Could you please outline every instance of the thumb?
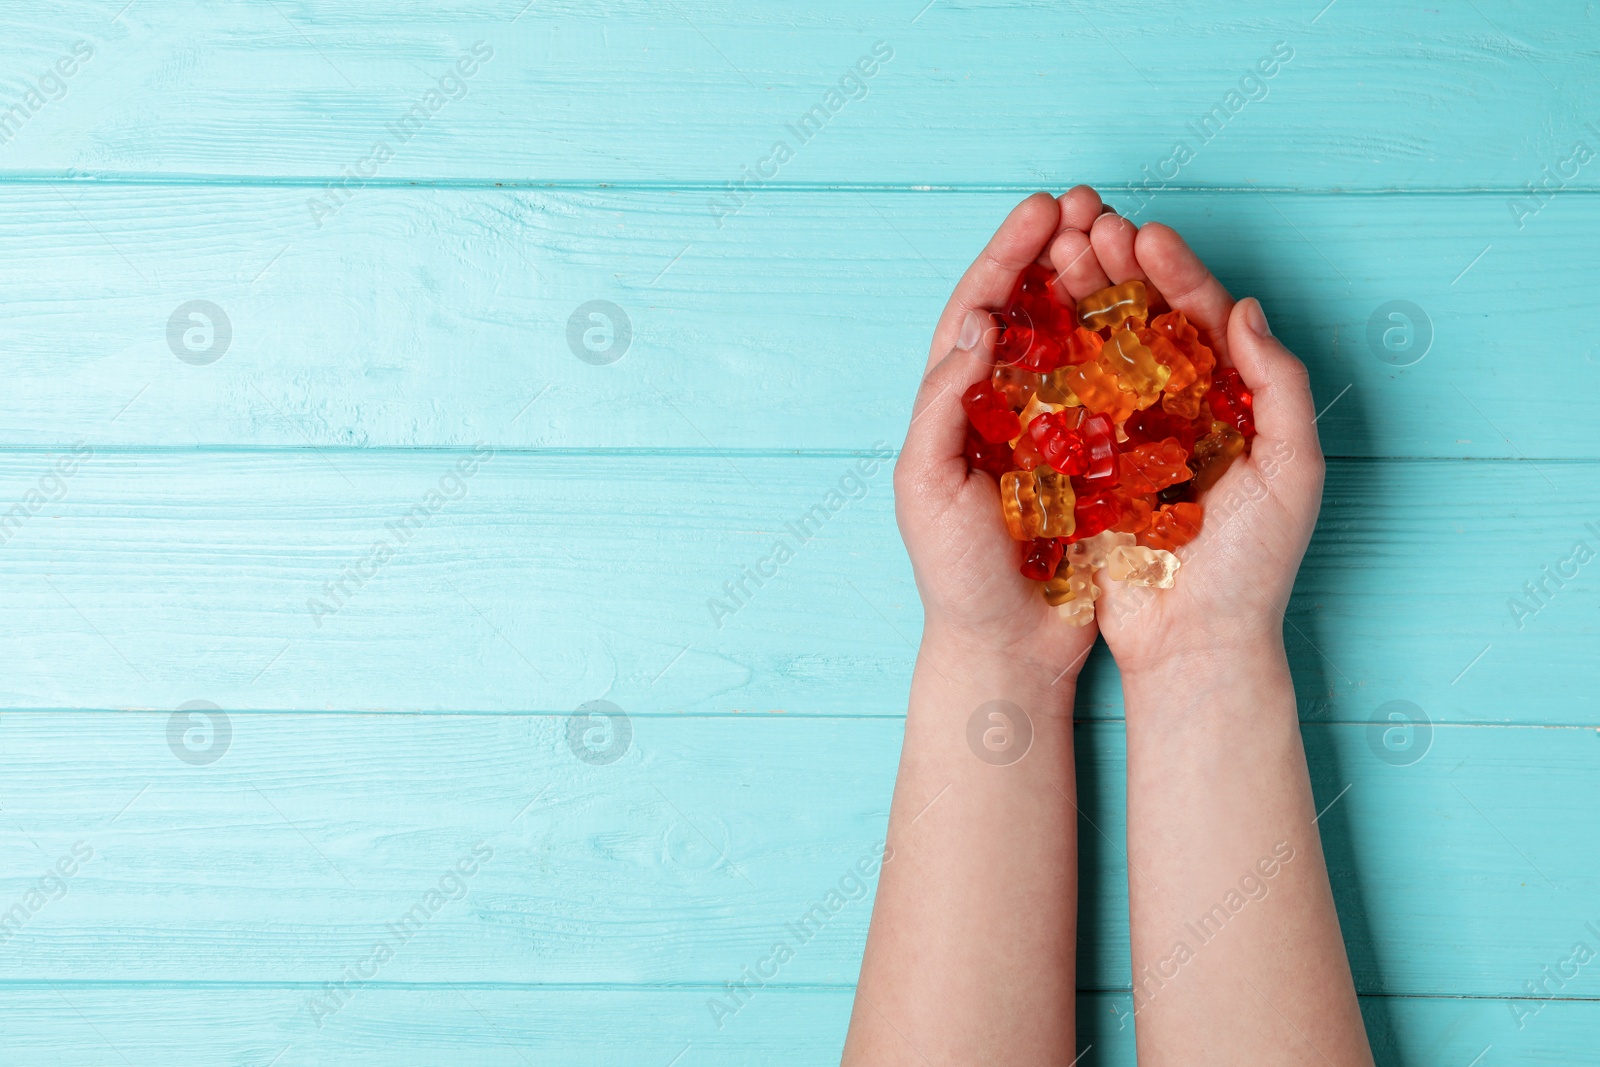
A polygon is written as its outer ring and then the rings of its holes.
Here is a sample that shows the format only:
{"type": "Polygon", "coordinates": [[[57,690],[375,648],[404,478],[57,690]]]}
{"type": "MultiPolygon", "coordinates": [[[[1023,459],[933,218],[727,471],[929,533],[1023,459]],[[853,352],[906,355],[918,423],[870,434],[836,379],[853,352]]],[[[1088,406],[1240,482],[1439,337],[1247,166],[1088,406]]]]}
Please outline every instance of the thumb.
{"type": "Polygon", "coordinates": [[[997,330],[987,325],[988,315],[967,311],[954,348],[926,374],[919,389],[897,468],[920,482],[946,477],[956,485],[966,477],[967,465],[964,455],[967,420],[960,398],[971,385],[989,375],[991,355],[997,330]]]}
{"type": "Polygon", "coordinates": [[[1259,436],[1272,441],[1285,441],[1299,450],[1319,453],[1315,410],[1306,367],[1271,334],[1260,302],[1253,297],[1237,302],[1229,316],[1227,334],[1231,362],[1252,394],[1254,418],[1259,436]]]}

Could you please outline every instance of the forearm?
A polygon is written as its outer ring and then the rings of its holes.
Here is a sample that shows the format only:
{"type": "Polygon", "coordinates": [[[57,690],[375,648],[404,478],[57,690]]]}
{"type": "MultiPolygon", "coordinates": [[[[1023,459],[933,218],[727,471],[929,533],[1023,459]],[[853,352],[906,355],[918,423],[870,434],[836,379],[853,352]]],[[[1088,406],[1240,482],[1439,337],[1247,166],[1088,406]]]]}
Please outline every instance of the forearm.
{"type": "Polygon", "coordinates": [[[1071,719],[1075,680],[1009,657],[973,649],[930,630],[918,658],[889,825],[888,842],[844,1060],[845,1064],[958,1063],[1057,1064],[1073,1043],[1077,828],[1071,719]]]}
{"type": "Polygon", "coordinates": [[[1291,679],[1280,641],[1265,637],[1243,655],[1219,653],[1204,664],[1183,661],[1124,677],[1128,747],[1128,833],[1133,973],[1140,1063],[1299,1064],[1365,1065],[1371,1063],[1321,850],[1291,679]]]}

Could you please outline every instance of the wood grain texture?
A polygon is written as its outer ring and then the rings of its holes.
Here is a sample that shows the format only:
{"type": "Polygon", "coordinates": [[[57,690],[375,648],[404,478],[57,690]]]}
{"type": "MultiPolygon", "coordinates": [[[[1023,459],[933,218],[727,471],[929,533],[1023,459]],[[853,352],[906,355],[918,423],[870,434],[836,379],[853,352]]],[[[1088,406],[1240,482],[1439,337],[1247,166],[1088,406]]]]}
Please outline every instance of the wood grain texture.
{"type": "MultiPolygon", "coordinates": [[[[603,696],[633,713],[901,715],[922,617],[893,518],[889,468],[859,477],[861,456],[569,455],[299,450],[259,453],[97,452],[59,481],[45,453],[0,454],[0,501],[24,501],[38,490],[60,498],[7,531],[8,589],[0,604],[0,653],[9,665],[0,697],[13,708],[167,708],[201,697],[233,709],[561,713],[603,696]],[[440,490],[455,494],[425,519],[412,510],[440,490]],[[787,545],[794,557],[778,566],[773,545],[787,545]],[[455,481],[461,462],[479,464],[472,477],[455,481]]],[[[1576,541],[1600,548],[1600,513],[1588,514],[1574,502],[1600,498],[1600,465],[1334,462],[1318,529],[1285,625],[1305,719],[1366,722],[1387,700],[1410,700],[1437,722],[1600,723],[1587,665],[1597,593],[1590,567],[1570,563],[1576,541]],[[1527,663],[1541,663],[1540,699],[1527,700],[1527,663]]],[[[1095,655],[1080,690],[1080,717],[1120,717],[1120,682],[1108,657],[1095,655]]]]}
{"type": "MultiPolygon", "coordinates": [[[[575,758],[564,717],[283,715],[233,713],[223,755],[204,766],[179,760],[165,713],[8,713],[2,727],[6,865],[0,895],[8,911],[80,840],[92,854],[59,893],[19,919],[0,959],[0,982],[338,983],[349,966],[373,981],[599,985],[687,983],[719,988],[787,942],[794,957],[779,969],[779,984],[850,986],[856,975],[876,877],[850,877],[882,841],[902,726],[896,719],[633,717],[627,751],[603,766],[575,758]],[[448,893],[404,940],[392,926],[441,885],[448,893]],[[459,859],[481,857],[471,876],[446,883],[459,859]],[[369,963],[381,942],[394,958],[369,963]],[[794,932],[817,904],[808,934],[794,932]]],[[[1580,940],[1600,949],[1599,862],[1574,844],[1600,831],[1600,735],[1592,728],[1434,726],[1407,765],[1394,760],[1366,724],[1308,724],[1304,729],[1330,867],[1358,986],[1363,993],[1519,997],[1580,940]]],[[[1081,827],[1080,985],[1091,990],[1129,989],[1122,726],[1107,722],[1077,726],[1081,827]]],[[[1594,995],[1584,979],[1560,995],[1594,995]]],[[[964,803],[954,790],[939,805],[964,803]]]]}
{"type": "MultiPolygon", "coordinates": [[[[54,446],[79,440],[122,447],[441,447],[478,443],[527,448],[858,449],[902,439],[932,328],[954,282],[1019,195],[989,193],[769,192],[719,230],[693,195],[649,191],[363,190],[319,228],[308,215],[306,189],[270,187],[0,185],[0,336],[12,385],[0,398],[0,441],[54,446]],[[632,335],[618,362],[597,366],[578,358],[568,333],[576,309],[595,299],[618,305],[632,335]],[[232,333],[217,362],[198,366],[177,357],[168,322],[192,300],[215,302],[232,333]]],[[[1276,331],[1311,367],[1325,451],[1353,457],[1600,458],[1594,434],[1573,432],[1600,386],[1600,348],[1582,342],[1556,356],[1560,376],[1506,372],[1506,360],[1526,347],[1528,320],[1581,340],[1600,253],[1589,236],[1600,224],[1600,198],[1558,197],[1519,233],[1496,196],[1351,197],[1167,192],[1156,213],[1185,233],[1234,291],[1263,298],[1276,331]],[[1379,358],[1368,331],[1410,348],[1401,367],[1379,358]],[[1383,310],[1394,300],[1410,301],[1413,326],[1383,310]]]]}
{"type": "MultiPolygon", "coordinates": [[[[715,989],[486,989],[470,985],[363,989],[319,1029],[302,1003],[309,991],[274,988],[83,988],[65,985],[54,988],[9,988],[0,1011],[0,1033],[18,1062],[45,1067],[124,1067],[127,1062],[189,1067],[260,1067],[279,1056],[273,1067],[313,1067],[333,1063],[372,1067],[470,1063],[478,1067],[597,1067],[625,1062],[669,1065],[675,1055],[683,1065],[837,1065],[852,1000],[849,989],[770,988],[758,991],[736,1015],[716,1029],[706,1004],[715,989]]],[[[1553,1000],[1519,1031],[1505,1000],[1363,997],[1362,1003],[1380,1067],[1469,1063],[1492,1045],[1493,1062],[1566,1067],[1590,1056],[1600,1008],[1593,1000],[1553,1000]]],[[[1078,998],[1080,1067],[1132,1067],[1136,1057],[1126,995],[1085,993],[1078,998]]]]}
{"type": "MultiPolygon", "coordinates": [[[[696,202],[752,170],[784,139],[794,152],[770,180],[824,183],[1130,183],[1151,175],[1189,184],[1337,189],[1521,188],[1570,157],[1575,139],[1600,148],[1585,101],[1595,96],[1594,14],[1568,5],[1494,0],[1429,8],[1345,0],[1332,10],[1254,0],[1218,8],[1164,0],[1133,6],[905,0],[868,7],[839,0],[762,11],[724,1],[523,4],[523,0],[421,0],[357,6],[314,0],[277,4],[139,4],[117,15],[125,0],[54,0],[6,17],[0,61],[14,94],[83,38],[98,52],[2,151],[0,167],[15,176],[160,174],[340,178],[388,137],[396,154],[377,170],[383,180],[697,182],[696,202]],[[404,142],[387,132],[477,40],[494,54],[404,142]],[[881,40],[894,56],[805,140],[789,130],[881,40]],[[1291,58],[1270,77],[1247,81],[1277,47],[1291,58]],[[1183,142],[1193,158],[1167,164],[1183,142]]],[[[1569,184],[1595,189],[1597,170],[1578,166],[1569,184]]]]}

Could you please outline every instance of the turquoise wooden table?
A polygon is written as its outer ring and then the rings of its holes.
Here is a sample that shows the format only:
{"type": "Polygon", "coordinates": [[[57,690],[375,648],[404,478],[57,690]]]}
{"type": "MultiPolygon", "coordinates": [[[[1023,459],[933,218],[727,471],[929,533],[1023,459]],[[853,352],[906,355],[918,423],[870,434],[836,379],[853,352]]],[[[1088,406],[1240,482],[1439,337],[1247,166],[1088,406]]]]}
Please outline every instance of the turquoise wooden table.
{"type": "MultiPolygon", "coordinates": [[[[1312,372],[1330,470],[1321,522],[1286,622],[1321,821],[1358,986],[1382,1064],[1593,1063],[1600,1005],[1600,706],[1593,679],[1600,507],[1594,290],[1600,275],[1596,14],[1586,4],[1480,0],[1426,7],[1362,0],[1113,5],[1091,0],[892,0],[751,6],[718,0],[25,1],[0,10],[0,559],[0,843],[0,1059],[9,1064],[631,1064],[650,1066],[837,1062],[871,903],[855,892],[764,986],[729,990],[883,838],[920,611],[893,521],[889,470],[847,481],[858,459],[897,450],[932,324],[954,280],[1010,205],[1031,190],[1094,182],[1127,216],[1178,226],[1236,293],[1256,293],[1312,372]],[[796,550],[759,584],[744,577],[786,536],[796,550]]],[[[1085,813],[1079,1003],[1084,1064],[1131,1064],[1119,681],[1098,652],[1080,694],[1079,759],[1085,813]]]]}

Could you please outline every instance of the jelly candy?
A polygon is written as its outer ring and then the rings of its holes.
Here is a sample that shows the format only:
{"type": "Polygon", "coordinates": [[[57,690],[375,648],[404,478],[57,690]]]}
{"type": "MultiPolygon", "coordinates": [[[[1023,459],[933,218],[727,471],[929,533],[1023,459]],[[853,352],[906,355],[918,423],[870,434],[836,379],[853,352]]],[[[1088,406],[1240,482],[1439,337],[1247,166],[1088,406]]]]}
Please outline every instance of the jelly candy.
{"type": "Polygon", "coordinates": [[[1075,504],[1075,538],[1091,538],[1121,521],[1122,511],[1112,493],[1100,493],[1092,495],[1078,495],[1075,504]]]}
{"type": "Polygon", "coordinates": [[[1253,400],[1236,368],[1229,367],[1216,370],[1211,388],[1206,395],[1206,400],[1214,418],[1232,425],[1246,439],[1253,437],[1256,432],[1253,420],[1253,400]]]}
{"type": "Polygon", "coordinates": [[[1217,419],[1212,424],[1211,432],[1196,442],[1193,455],[1195,473],[1193,481],[1196,492],[1204,492],[1219,480],[1231,464],[1245,449],[1245,438],[1235,427],[1217,419]]]}
{"type": "Polygon", "coordinates": [[[1082,327],[1078,327],[1065,337],[1063,353],[1063,362],[1067,364],[1077,364],[1091,361],[1099,356],[1105,343],[1099,334],[1082,327]]]}
{"type": "Polygon", "coordinates": [[[1028,471],[1009,471],[1000,480],[1001,505],[1008,531],[1015,541],[1028,541],[1038,538],[1068,537],[1074,532],[1075,522],[1074,508],[1075,498],[1069,477],[1046,466],[1040,466],[1028,471]]]}
{"type": "Polygon", "coordinates": [[[1168,486],[1189,480],[1191,476],[1187,463],[1189,452],[1173,438],[1158,442],[1141,444],[1119,455],[1120,484],[1127,493],[1144,495],[1153,494],[1168,486]]]}
{"type": "Polygon", "coordinates": [[[1046,375],[1005,363],[997,363],[991,377],[991,383],[994,389],[1004,397],[1009,407],[1017,411],[1024,409],[1046,380],[1046,375]]]}
{"type": "Polygon", "coordinates": [[[1150,496],[1120,497],[1123,508],[1121,517],[1111,528],[1114,532],[1138,533],[1148,527],[1156,504],[1150,496]]]}
{"type": "Polygon", "coordinates": [[[1120,546],[1133,546],[1136,542],[1135,535],[1107,530],[1067,546],[1066,557],[1076,570],[1093,570],[1104,566],[1108,555],[1112,550],[1120,546]]]}
{"type": "Polygon", "coordinates": [[[1179,351],[1167,335],[1150,328],[1142,328],[1134,331],[1140,343],[1149,348],[1155,361],[1168,369],[1169,377],[1163,389],[1167,392],[1179,392],[1189,387],[1198,378],[1198,372],[1191,361],[1179,351]]]}
{"type": "Polygon", "coordinates": [[[1132,318],[1142,322],[1148,313],[1146,293],[1143,283],[1137,280],[1130,280],[1087,295],[1078,302],[1077,308],[1078,316],[1083,325],[1093,330],[1116,329],[1132,318]]]}
{"type": "Polygon", "coordinates": [[[1128,419],[1124,426],[1129,439],[1137,444],[1156,442],[1169,438],[1175,439],[1187,454],[1199,436],[1209,431],[1209,420],[1201,427],[1197,427],[1193,418],[1186,418],[1153,408],[1137,412],[1128,419]]]}
{"type": "Polygon", "coordinates": [[[1005,328],[996,344],[995,353],[996,362],[1046,374],[1061,363],[1062,350],[1060,344],[1047,334],[1029,327],[1012,325],[1005,328]]]}
{"type": "Polygon", "coordinates": [[[1154,305],[1142,282],[1128,281],[1091,294],[1074,306],[1062,302],[1053,273],[1036,264],[1023,270],[1005,307],[993,317],[1000,330],[991,377],[970,387],[961,399],[969,421],[963,448],[971,470],[984,470],[999,481],[1003,517],[1010,537],[1027,545],[1020,568],[1064,618],[1079,626],[1092,622],[1099,593],[1094,574],[1104,568],[1109,580],[1157,588],[1171,588],[1179,562],[1172,550],[1195,538],[1204,512],[1196,497],[1210,489],[1238,456],[1246,453],[1255,431],[1250,393],[1233,368],[1217,368],[1214,353],[1182,312],[1154,305]]]}
{"type": "Polygon", "coordinates": [[[995,443],[1010,441],[1021,432],[1021,422],[1003,395],[996,391],[990,381],[980,381],[975,383],[963,394],[961,402],[972,426],[986,442],[995,443]]]}
{"type": "Polygon", "coordinates": [[[1127,582],[1134,585],[1158,588],[1171,588],[1174,584],[1174,577],[1180,565],[1178,558],[1169,551],[1134,545],[1122,545],[1111,550],[1107,555],[1106,573],[1113,580],[1127,582]]]}
{"type": "Polygon", "coordinates": [[[1070,584],[1072,569],[1069,563],[1063,558],[1059,563],[1053,576],[1044,583],[1042,592],[1047,603],[1052,606],[1058,606],[1072,599],[1074,594],[1070,584]]]}
{"type": "Polygon", "coordinates": [[[1108,416],[1102,414],[1083,417],[1079,427],[1088,448],[1088,467],[1077,483],[1084,492],[1097,492],[1112,488],[1119,484],[1118,450],[1114,425],[1108,416]]]}
{"type": "Polygon", "coordinates": [[[1149,407],[1158,400],[1171,375],[1171,368],[1157,362],[1150,349],[1142,345],[1132,330],[1122,329],[1113,334],[1102,350],[1099,361],[1113,371],[1122,387],[1139,398],[1139,408],[1149,407]]]}
{"type": "Polygon", "coordinates": [[[1064,544],[1060,538],[1039,538],[1029,542],[1027,554],[1021,567],[1023,576],[1035,581],[1047,581],[1054,575],[1064,553],[1064,544]]]}
{"type": "Polygon", "coordinates": [[[1148,547],[1170,551],[1189,542],[1199,531],[1203,512],[1200,505],[1192,503],[1179,503],[1163,506],[1153,515],[1149,529],[1138,535],[1138,542],[1148,547]]]}
{"type": "Polygon", "coordinates": [[[1096,414],[1109,414],[1114,422],[1120,423],[1138,409],[1138,397],[1122,388],[1118,377],[1097,360],[1065,367],[1059,375],[1060,382],[1076,396],[1084,407],[1096,414]]]}
{"type": "Polygon", "coordinates": [[[1057,296],[1054,285],[1054,273],[1034,262],[1023,269],[1004,313],[1004,318],[1008,325],[1014,324],[1059,337],[1074,328],[1073,316],[1057,296]]]}
{"type": "Polygon", "coordinates": [[[1004,474],[1013,469],[1011,451],[1005,443],[992,443],[984,441],[976,432],[969,428],[964,449],[970,468],[974,470],[983,470],[990,474],[998,481],[1004,474]]]}
{"type": "Polygon", "coordinates": [[[1078,420],[1065,412],[1048,412],[1033,419],[1028,425],[1027,432],[1042,459],[1057,471],[1069,475],[1085,474],[1089,466],[1088,448],[1083,436],[1076,428],[1078,420]]]}

